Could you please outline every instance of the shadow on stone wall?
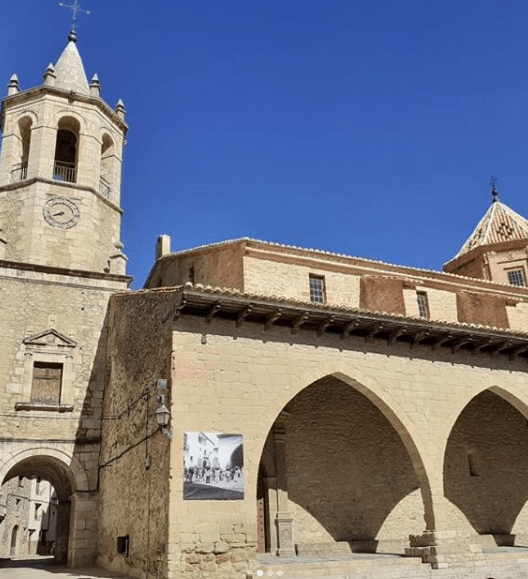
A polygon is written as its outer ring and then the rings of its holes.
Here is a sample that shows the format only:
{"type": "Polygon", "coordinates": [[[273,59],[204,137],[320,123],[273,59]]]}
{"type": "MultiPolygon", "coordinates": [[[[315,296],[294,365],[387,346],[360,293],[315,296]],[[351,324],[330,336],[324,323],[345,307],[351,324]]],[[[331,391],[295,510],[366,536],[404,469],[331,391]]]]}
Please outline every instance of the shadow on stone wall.
{"type": "Polygon", "coordinates": [[[401,503],[418,488],[418,480],[409,456],[398,434],[378,408],[364,396],[335,377],[326,377],[310,385],[291,400],[286,409],[291,414],[287,426],[287,485],[294,518],[294,542],[299,543],[325,542],[331,538],[335,541],[374,541],[383,525],[385,538],[408,541],[408,534],[423,532],[423,504],[419,493],[408,503],[404,518],[387,525],[387,520],[397,505],[401,503]]]}
{"type": "Polygon", "coordinates": [[[511,532],[517,518],[528,498],[528,431],[526,418],[507,401],[490,391],[485,391],[474,398],[461,413],[449,437],[444,462],[444,489],[446,498],[456,505],[479,534],[493,534],[501,545],[506,538],[511,532]]]}

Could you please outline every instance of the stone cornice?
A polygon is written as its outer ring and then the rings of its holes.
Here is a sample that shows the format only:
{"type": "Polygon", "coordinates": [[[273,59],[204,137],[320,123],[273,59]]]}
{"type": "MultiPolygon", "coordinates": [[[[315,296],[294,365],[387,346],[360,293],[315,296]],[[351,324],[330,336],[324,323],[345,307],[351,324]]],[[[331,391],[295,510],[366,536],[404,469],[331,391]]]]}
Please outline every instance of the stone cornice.
{"type": "Polygon", "coordinates": [[[182,316],[199,316],[209,323],[214,319],[231,320],[236,327],[247,323],[262,327],[261,332],[266,332],[273,326],[288,328],[294,335],[301,329],[313,332],[316,336],[337,335],[344,339],[350,336],[360,337],[368,341],[373,339],[383,340],[390,346],[396,343],[405,343],[411,346],[427,346],[435,350],[439,348],[449,349],[453,352],[460,351],[508,356],[513,360],[518,357],[528,358],[528,334],[508,331],[467,324],[453,324],[366,311],[332,307],[269,299],[230,291],[202,289],[187,285],[177,290],[171,290],[177,294],[171,319],[175,324],[182,316]]]}
{"type": "Polygon", "coordinates": [[[124,135],[127,133],[129,127],[109,105],[102,99],[98,97],[86,95],[46,85],[42,85],[5,97],[2,102],[1,114],[1,128],[3,131],[5,108],[15,102],[19,102],[23,103],[31,100],[43,94],[48,94],[64,98],[71,102],[76,101],[89,104],[96,106],[99,110],[112,120],[112,122],[120,128],[124,135]]]}
{"type": "Polygon", "coordinates": [[[134,278],[130,276],[113,274],[101,272],[93,272],[82,270],[78,270],[35,264],[16,262],[4,260],[0,260],[0,268],[28,271],[43,273],[50,275],[60,275],[70,277],[75,277],[126,283],[128,286],[134,278]]]}
{"type": "Polygon", "coordinates": [[[124,211],[118,206],[102,195],[95,189],[92,187],[75,183],[65,182],[38,177],[32,177],[34,178],[27,179],[4,185],[0,187],[0,192],[5,191],[10,191],[30,186],[36,183],[44,183],[55,186],[62,187],[69,190],[75,190],[86,191],[92,193],[101,201],[120,214],[123,215],[124,211]]]}

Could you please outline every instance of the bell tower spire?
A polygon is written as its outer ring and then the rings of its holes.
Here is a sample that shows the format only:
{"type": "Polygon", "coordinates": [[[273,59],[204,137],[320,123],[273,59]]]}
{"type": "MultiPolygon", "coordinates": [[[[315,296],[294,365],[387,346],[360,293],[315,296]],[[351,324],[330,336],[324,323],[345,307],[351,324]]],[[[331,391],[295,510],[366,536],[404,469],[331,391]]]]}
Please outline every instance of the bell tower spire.
{"type": "Polygon", "coordinates": [[[120,238],[121,222],[121,170],[124,139],[128,129],[122,104],[113,109],[101,97],[101,87],[96,74],[89,85],[77,44],[75,32],[78,14],[83,11],[77,0],[71,5],[63,5],[73,11],[73,24],[68,43],[55,65],[51,64],[45,69],[43,85],[22,91],[16,74],[11,78],[7,95],[2,104],[1,128],[3,137],[0,165],[0,259],[31,264],[107,274],[125,275],[126,260],[120,238]]]}

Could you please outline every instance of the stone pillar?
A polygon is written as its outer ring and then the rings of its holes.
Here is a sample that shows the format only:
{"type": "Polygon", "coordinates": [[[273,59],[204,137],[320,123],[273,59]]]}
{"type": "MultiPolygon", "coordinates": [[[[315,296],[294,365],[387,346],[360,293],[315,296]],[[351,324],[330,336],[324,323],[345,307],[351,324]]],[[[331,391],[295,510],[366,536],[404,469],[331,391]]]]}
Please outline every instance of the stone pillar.
{"type": "Polygon", "coordinates": [[[275,521],[277,518],[278,511],[277,496],[277,484],[276,477],[266,477],[264,480],[265,491],[268,508],[265,513],[265,522],[266,526],[269,531],[269,549],[271,553],[276,553],[278,548],[277,529],[275,526],[275,521]]]}
{"type": "Polygon", "coordinates": [[[56,564],[67,565],[70,524],[70,519],[71,505],[70,501],[59,500],[57,512],[57,524],[54,559],[56,564]]]}
{"type": "Polygon", "coordinates": [[[101,142],[94,137],[91,133],[80,133],[77,148],[77,184],[92,187],[99,193],[100,181],[101,149],[101,142]]]}
{"type": "Polygon", "coordinates": [[[7,117],[4,130],[4,135],[2,141],[2,148],[0,160],[0,186],[4,186],[11,183],[11,171],[14,165],[20,162],[22,147],[22,142],[15,125],[11,117],[7,117]]]}
{"type": "Polygon", "coordinates": [[[292,525],[293,519],[289,511],[289,502],[287,486],[286,438],[286,423],[290,413],[283,411],[279,416],[273,428],[273,436],[275,447],[277,482],[277,505],[278,509],[275,520],[277,531],[278,546],[277,553],[280,556],[290,556],[295,555],[292,533],[292,525]]]}
{"type": "Polygon", "coordinates": [[[96,557],[98,521],[98,509],[97,505],[98,493],[94,492],[84,492],[80,491],[75,493],[71,496],[72,502],[71,527],[68,563],[70,567],[82,567],[94,562],[96,557]]]}
{"type": "Polygon", "coordinates": [[[32,127],[28,164],[28,179],[39,177],[51,180],[53,176],[54,164],[54,157],[56,145],[57,131],[56,127],[48,126],[45,121],[40,120],[40,125],[32,127]]]}
{"type": "Polygon", "coordinates": [[[483,558],[482,548],[479,544],[472,540],[465,530],[453,528],[453,521],[448,517],[449,503],[443,493],[443,483],[440,475],[436,485],[432,481],[430,498],[434,521],[427,524],[430,528],[426,529],[422,535],[410,537],[410,546],[406,551],[406,556],[420,557],[424,563],[429,563],[433,569],[447,568],[452,564],[460,564],[460,562],[475,561],[483,558]]]}

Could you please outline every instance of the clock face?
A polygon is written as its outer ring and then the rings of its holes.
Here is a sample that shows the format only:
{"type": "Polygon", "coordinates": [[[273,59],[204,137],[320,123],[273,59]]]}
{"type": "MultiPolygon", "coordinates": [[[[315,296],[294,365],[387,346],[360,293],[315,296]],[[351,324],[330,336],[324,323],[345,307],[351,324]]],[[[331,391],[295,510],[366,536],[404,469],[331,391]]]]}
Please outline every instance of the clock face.
{"type": "Polygon", "coordinates": [[[53,197],[46,202],[43,209],[43,215],[46,221],[52,226],[57,228],[66,229],[70,228],[76,225],[80,217],[80,212],[76,204],[68,198],[62,197],[53,197]]]}

